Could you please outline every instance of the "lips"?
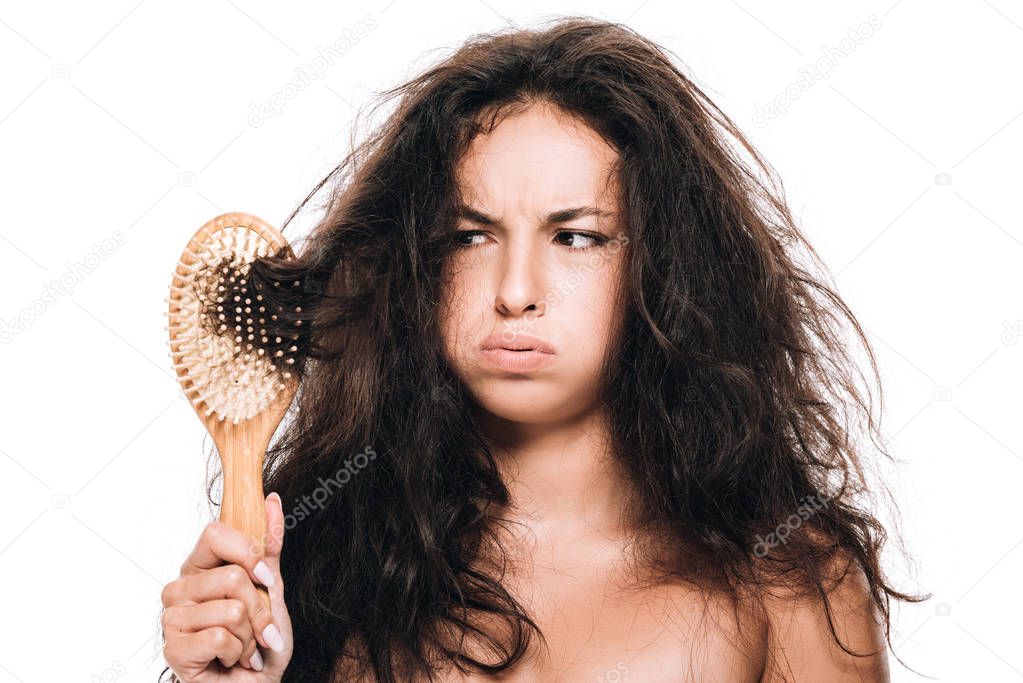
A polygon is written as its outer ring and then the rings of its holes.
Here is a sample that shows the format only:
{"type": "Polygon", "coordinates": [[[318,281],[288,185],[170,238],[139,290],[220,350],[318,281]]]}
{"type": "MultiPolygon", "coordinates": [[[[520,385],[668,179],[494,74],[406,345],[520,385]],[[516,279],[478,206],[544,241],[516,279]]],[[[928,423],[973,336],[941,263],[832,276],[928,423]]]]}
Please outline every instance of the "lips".
{"type": "Polygon", "coordinates": [[[551,344],[542,338],[522,333],[496,332],[485,339],[481,346],[481,350],[505,349],[511,351],[533,351],[548,354],[555,354],[555,350],[551,344]]]}
{"type": "Polygon", "coordinates": [[[480,356],[495,367],[506,372],[521,374],[538,370],[552,363],[556,357],[553,346],[544,339],[527,334],[493,333],[481,345],[480,356]]]}
{"type": "Polygon", "coordinates": [[[536,350],[512,350],[504,348],[481,349],[480,356],[486,361],[502,371],[513,373],[526,373],[536,371],[552,363],[557,356],[553,354],[536,350]]]}

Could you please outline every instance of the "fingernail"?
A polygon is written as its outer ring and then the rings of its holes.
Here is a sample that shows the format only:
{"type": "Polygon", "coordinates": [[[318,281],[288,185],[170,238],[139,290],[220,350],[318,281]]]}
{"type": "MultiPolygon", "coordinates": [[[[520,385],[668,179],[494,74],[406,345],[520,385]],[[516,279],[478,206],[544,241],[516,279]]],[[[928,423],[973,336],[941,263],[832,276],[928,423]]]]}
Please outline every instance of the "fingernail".
{"type": "Polygon", "coordinates": [[[264,629],[263,634],[265,640],[274,651],[278,652],[282,652],[284,648],[284,644],[283,639],[279,631],[275,625],[271,623],[264,629]]]}
{"type": "Polygon", "coordinates": [[[274,585],[275,579],[272,573],[266,564],[262,561],[258,562],[253,571],[255,575],[264,585],[269,587],[274,585]]]}
{"type": "Polygon", "coordinates": [[[250,659],[250,663],[253,669],[260,672],[263,668],[263,661],[261,656],[257,648],[250,659]]]}

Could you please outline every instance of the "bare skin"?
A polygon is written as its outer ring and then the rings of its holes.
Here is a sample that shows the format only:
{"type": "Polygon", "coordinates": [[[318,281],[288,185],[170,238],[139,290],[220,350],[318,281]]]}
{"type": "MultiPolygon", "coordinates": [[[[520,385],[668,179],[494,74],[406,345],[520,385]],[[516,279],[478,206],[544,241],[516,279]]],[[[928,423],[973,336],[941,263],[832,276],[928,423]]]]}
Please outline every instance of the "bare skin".
{"type": "MultiPolygon", "coordinates": [[[[441,680],[474,683],[490,680],[517,682],[627,681],[672,682],[687,680],[757,682],[763,667],[763,650],[750,651],[739,637],[737,618],[723,597],[708,598],[686,584],[637,585],[626,547],[620,539],[580,530],[580,534],[560,533],[543,541],[535,539],[506,542],[513,552],[512,570],[502,581],[538,623],[550,648],[545,650],[534,640],[525,659],[501,676],[462,675],[451,668],[441,680]]],[[[745,627],[752,630],[755,642],[763,642],[763,626],[752,613],[739,613],[745,627]]],[[[484,652],[473,653],[486,659],[484,652]]]]}
{"type": "MultiPolygon", "coordinates": [[[[575,681],[605,681],[763,683],[834,681],[881,682],[890,680],[885,655],[859,658],[844,653],[834,641],[819,603],[811,600],[795,601],[782,590],[761,603],[746,601],[735,611],[724,595],[709,597],[689,585],[663,583],[637,589],[624,558],[627,550],[615,542],[586,535],[577,539],[564,538],[559,544],[517,548],[524,570],[503,581],[538,622],[551,648],[548,654],[534,644],[526,659],[501,676],[463,675],[452,668],[439,680],[462,683],[482,683],[489,680],[544,683],[571,683],[575,681]]],[[[856,652],[884,651],[884,641],[877,622],[871,620],[863,574],[852,573],[830,593],[836,628],[841,641],[856,652]]]]}
{"type": "MultiPolygon", "coordinates": [[[[444,683],[573,683],[577,681],[665,683],[693,682],[710,683],[884,683],[891,681],[879,623],[872,619],[863,575],[852,571],[829,592],[836,630],[844,645],[859,653],[881,650],[876,656],[854,657],[841,650],[834,640],[821,604],[815,600],[796,601],[782,591],[764,600],[762,608],[754,608],[754,601],[743,602],[736,612],[726,598],[707,597],[689,586],[660,584],[638,590],[624,571],[624,548],[614,541],[591,534],[575,538],[565,536],[557,546],[509,542],[511,571],[501,580],[540,626],[551,649],[545,653],[533,640],[525,657],[501,675],[463,674],[450,664],[432,679],[444,683]]],[[[370,671],[360,670],[350,658],[341,658],[335,671],[335,681],[377,682],[370,671]]],[[[468,640],[464,651],[484,661],[493,659],[468,640]]],[[[354,647],[357,656],[364,656],[363,648],[354,647]]]]}

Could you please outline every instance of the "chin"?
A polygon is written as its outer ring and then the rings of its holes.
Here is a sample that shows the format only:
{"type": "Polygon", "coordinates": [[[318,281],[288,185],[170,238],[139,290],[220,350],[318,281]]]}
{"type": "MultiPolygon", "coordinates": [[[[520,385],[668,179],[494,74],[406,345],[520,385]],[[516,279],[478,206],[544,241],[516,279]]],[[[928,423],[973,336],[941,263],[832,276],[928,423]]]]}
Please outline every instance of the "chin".
{"type": "Polygon", "coordinates": [[[542,423],[554,421],[559,418],[566,408],[564,397],[560,393],[553,391],[550,384],[527,379],[504,379],[485,383],[483,386],[473,388],[472,394],[481,410],[499,419],[523,423],[542,423]]]}

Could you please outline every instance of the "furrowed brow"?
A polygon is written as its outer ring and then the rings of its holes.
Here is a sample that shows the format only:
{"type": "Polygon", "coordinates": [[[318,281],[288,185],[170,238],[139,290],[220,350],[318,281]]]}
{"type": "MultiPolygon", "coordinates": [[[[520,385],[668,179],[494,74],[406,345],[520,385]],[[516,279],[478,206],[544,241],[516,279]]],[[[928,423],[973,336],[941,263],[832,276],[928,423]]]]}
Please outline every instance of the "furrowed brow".
{"type": "MultiPolygon", "coordinates": [[[[565,223],[585,216],[612,217],[614,213],[590,206],[584,206],[558,210],[550,213],[544,221],[544,225],[551,225],[565,223]]],[[[501,221],[486,214],[479,210],[467,205],[461,205],[456,212],[456,218],[463,219],[482,225],[491,226],[502,226],[501,221]]]]}

